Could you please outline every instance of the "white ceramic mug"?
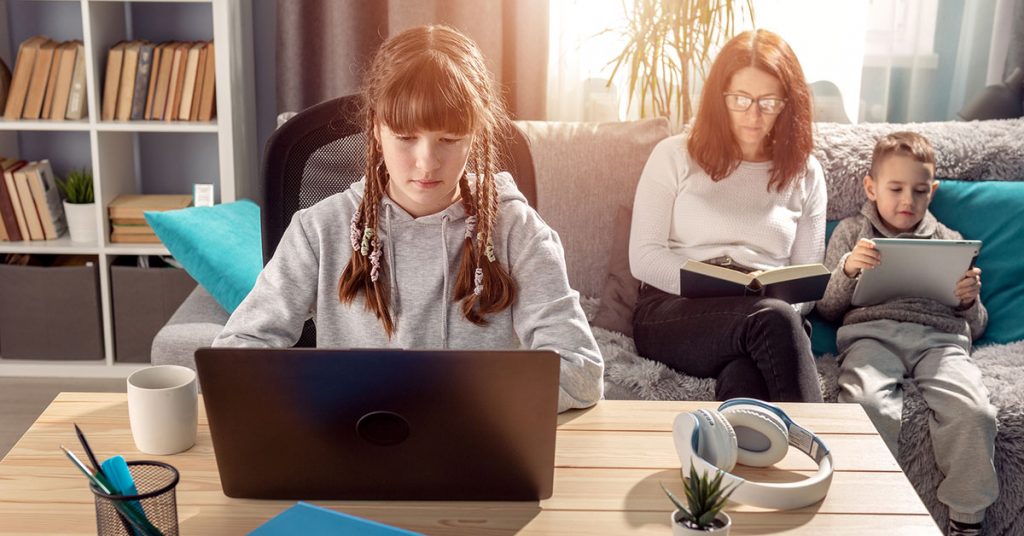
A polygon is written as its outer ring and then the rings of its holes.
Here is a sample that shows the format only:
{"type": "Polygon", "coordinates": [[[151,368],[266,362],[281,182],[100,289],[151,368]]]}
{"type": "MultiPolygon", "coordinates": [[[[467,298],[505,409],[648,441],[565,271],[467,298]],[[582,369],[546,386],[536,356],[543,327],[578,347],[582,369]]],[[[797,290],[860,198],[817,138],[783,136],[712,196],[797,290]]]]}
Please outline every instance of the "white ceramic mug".
{"type": "Polygon", "coordinates": [[[175,365],[161,365],[138,370],[127,377],[127,390],[129,417],[132,434],[137,448],[144,453],[158,455],[174,454],[191,448],[195,442],[198,422],[197,379],[195,371],[189,368],[175,365]]]}

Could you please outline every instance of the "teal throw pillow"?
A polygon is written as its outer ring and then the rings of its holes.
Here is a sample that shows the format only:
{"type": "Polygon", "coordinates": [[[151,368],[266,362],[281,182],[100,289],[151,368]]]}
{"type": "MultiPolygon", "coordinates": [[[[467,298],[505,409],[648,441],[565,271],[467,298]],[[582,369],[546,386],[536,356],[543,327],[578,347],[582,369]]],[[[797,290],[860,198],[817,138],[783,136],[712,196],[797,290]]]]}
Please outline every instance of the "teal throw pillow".
{"type": "Polygon", "coordinates": [[[981,240],[983,244],[977,264],[982,270],[982,300],[989,314],[989,323],[984,335],[976,344],[1007,343],[1024,340],[1024,250],[1024,182],[942,180],[930,208],[938,220],[948,227],[957,231],[966,238],[981,240]]]}
{"type": "MultiPolygon", "coordinates": [[[[813,353],[817,356],[828,354],[837,354],[836,342],[837,326],[827,321],[815,312],[812,312],[808,317],[812,325],[811,344],[813,353]]],[[[826,245],[840,220],[831,220],[826,222],[826,230],[825,241],[826,245]]]]}
{"type": "Polygon", "coordinates": [[[207,207],[195,207],[163,212],[144,212],[146,220],[171,254],[197,282],[205,288],[228,313],[232,313],[252,289],[263,265],[259,207],[249,199],[207,207]]]}

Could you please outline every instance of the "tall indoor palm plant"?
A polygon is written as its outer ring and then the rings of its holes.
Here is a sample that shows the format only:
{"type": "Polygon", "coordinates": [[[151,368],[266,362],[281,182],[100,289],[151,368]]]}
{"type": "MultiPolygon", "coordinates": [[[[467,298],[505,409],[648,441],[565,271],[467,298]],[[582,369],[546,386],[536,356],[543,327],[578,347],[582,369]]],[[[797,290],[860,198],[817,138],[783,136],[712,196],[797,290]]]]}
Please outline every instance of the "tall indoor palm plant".
{"type": "Polygon", "coordinates": [[[626,39],[626,44],[620,54],[608,64],[613,66],[610,81],[622,68],[627,76],[630,106],[635,95],[639,97],[641,117],[653,116],[666,116],[682,122],[689,120],[693,113],[691,98],[696,77],[704,78],[715,50],[736,33],[737,20],[745,11],[754,23],[753,0],[622,0],[632,2],[632,13],[627,13],[628,25],[620,31],[626,39]]]}

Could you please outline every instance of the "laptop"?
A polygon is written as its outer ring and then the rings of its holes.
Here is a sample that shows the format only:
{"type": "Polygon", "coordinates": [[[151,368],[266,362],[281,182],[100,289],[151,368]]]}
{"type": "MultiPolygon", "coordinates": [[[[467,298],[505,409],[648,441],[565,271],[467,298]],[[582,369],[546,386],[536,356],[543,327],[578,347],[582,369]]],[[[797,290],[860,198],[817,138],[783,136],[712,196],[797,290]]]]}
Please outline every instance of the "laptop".
{"type": "Polygon", "coordinates": [[[875,305],[892,299],[904,297],[917,297],[930,298],[953,308],[961,303],[955,295],[956,284],[974,264],[981,249],[982,241],[972,240],[897,239],[879,238],[873,240],[881,256],[881,263],[873,269],[863,271],[858,281],[851,299],[852,305],[859,306],[875,305]]]}
{"type": "Polygon", "coordinates": [[[421,351],[382,349],[369,350],[204,348],[196,351],[196,365],[223,490],[227,496],[241,498],[305,500],[540,500],[552,495],[560,361],[556,352],[527,350],[499,351],[421,351]]]}

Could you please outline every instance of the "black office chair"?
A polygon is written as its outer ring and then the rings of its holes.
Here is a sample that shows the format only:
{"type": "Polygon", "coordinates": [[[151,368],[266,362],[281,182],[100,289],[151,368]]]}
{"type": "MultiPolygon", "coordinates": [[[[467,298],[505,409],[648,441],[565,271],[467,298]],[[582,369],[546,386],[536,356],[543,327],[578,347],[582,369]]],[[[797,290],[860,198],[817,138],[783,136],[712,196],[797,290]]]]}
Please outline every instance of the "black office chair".
{"type": "MultiPolygon", "coordinates": [[[[261,214],[264,263],[269,261],[294,213],[345,189],[362,178],[365,168],[365,138],[360,110],[360,96],[352,95],[326,101],[301,111],[278,128],[267,142],[261,172],[265,187],[265,205],[261,214]]],[[[502,160],[531,206],[536,206],[535,172],[527,140],[519,127],[512,126],[510,138],[503,143],[502,160]]],[[[308,321],[296,346],[315,347],[315,327],[308,321]]]]}

